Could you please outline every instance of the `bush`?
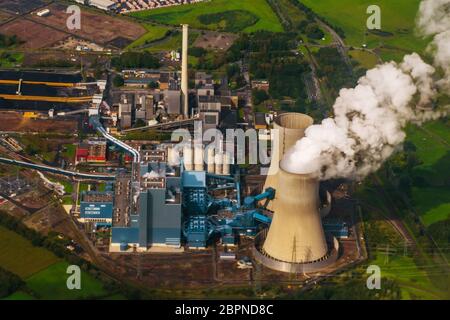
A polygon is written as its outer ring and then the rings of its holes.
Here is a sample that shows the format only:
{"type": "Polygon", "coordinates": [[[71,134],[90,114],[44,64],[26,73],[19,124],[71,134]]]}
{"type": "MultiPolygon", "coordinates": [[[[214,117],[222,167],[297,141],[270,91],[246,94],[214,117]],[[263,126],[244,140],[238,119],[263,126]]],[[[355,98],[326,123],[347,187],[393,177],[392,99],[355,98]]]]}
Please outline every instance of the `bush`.
{"type": "Polygon", "coordinates": [[[122,76],[118,75],[116,75],[113,80],[113,85],[116,87],[120,87],[124,85],[124,80],[122,76]]]}

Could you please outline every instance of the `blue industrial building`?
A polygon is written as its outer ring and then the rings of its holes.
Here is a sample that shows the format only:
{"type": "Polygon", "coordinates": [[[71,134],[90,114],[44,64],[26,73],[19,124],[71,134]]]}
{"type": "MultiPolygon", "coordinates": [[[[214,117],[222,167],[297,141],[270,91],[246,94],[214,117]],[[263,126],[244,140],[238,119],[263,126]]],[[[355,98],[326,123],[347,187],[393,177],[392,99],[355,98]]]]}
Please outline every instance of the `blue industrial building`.
{"type": "Polygon", "coordinates": [[[182,205],[181,180],[178,171],[170,167],[164,162],[153,161],[139,164],[139,172],[138,191],[135,195],[137,199],[136,208],[136,212],[130,215],[129,225],[125,227],[112,227],[112,246],[118,246],[121,251],[126,250],[131,247],[135,247],[140,251],[144,251],[154,247],[181,248],[182,205]]]}

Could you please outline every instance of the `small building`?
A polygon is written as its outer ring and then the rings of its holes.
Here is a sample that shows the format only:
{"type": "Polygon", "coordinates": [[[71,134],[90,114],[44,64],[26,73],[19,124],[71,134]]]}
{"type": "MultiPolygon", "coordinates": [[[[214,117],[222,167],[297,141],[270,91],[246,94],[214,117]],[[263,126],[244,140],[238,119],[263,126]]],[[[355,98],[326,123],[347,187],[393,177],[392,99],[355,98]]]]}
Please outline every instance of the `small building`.
{"type": "Polygon", "coordinates": [[[88,0],[88,4],[102,10],[108,11],[113,10],[117,8],[117,3],[110,0],[88,0]]]}
{"type": "Polygon", "coordinates": [[[264,91],[269,94],[270,84],[268,80],[253,80],[251,83],[252,89],[255,89],[264,91]]]}
{"type": "Polygon", "coordinates": [[[46,17],[46,16],[50,15],[50,10],[48,8],[37,12],[37,16],[42,17],[46,17]]]}
{"type": "Polygon", "coordinates": [[[254,115],[254,128],[258,130],[262,130],[267,129],[268,125],[267,125],[265,113],[260,112],[256,112],[254,115]]]}
{"type": "Polygon", "coordinates": [[[113,215],[113,202],[90,202],[80,201],[80,217],[79,221],[83,223],[86,222],[99,222],[111,224],[113,215]]]}

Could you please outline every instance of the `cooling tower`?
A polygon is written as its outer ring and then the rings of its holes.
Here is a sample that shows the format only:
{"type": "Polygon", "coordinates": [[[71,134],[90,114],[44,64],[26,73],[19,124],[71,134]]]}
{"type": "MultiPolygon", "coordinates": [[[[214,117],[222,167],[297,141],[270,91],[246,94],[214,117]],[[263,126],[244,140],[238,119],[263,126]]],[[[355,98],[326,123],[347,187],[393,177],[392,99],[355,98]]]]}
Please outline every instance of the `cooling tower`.
{"type": "MultiPolygon", "coordinates": [[[[270,187],[274,188],[278,194],[278,177],[277,173],[279,169],[279,163],[283,156],[299,139],[303,137],[306,129],[313,124],[313,119],[305,114],[297,113],[283,113],[275,118],[273,126],[274,131],[278,130],[278,136],[275,134],[272,147],[271,163],[264,187],[265,190],[270,187]]],[[[268,207],[268,209],[273,210],[273,203],[271,202],[268,207]]]]}
{"type": "Polygon", "coordinates": [[[277,196],[274,202],[274,216],[265,240],[263,247],[264,252],[274,259],[290,263],[306,263],[316,261],[321,259],[327,255],[327,245],[325,236],[322,225],[319,209],[320,202],[319,197],[319,181],[312,175],[302,175],[289,173],[281,168],[279,168],[278,178],[281,183],[278,184],[277,196]]]}

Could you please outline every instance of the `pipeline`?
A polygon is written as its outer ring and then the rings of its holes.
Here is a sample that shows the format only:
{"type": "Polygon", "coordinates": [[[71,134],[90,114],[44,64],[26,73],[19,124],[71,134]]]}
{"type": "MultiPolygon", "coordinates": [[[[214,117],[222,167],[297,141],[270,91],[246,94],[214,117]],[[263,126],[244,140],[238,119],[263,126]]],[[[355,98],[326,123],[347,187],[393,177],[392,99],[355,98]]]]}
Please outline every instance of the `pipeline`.
{"type": "Polygon", "coordinates": [[[100,175],[76,172],[66,170],[48,166],[37,164],[35,164],[17,160],[4,158],[0,157],[0,163],[2,163],[19,166],[30,168],[35,170],[48,172],[52,173],[59,174],[75,178],[84,179],[91,180],[89,179],[100,180],[115,180],[115,175],[100,175]]]}

